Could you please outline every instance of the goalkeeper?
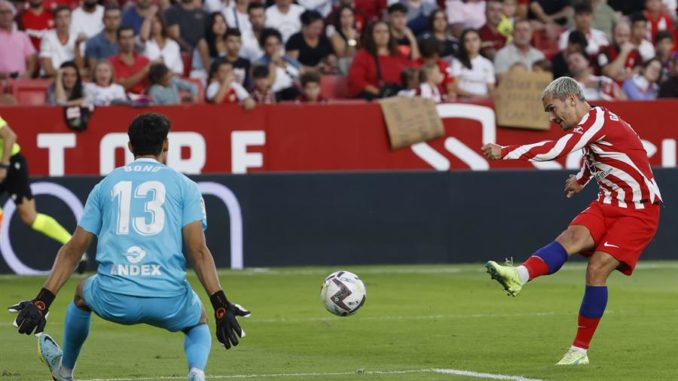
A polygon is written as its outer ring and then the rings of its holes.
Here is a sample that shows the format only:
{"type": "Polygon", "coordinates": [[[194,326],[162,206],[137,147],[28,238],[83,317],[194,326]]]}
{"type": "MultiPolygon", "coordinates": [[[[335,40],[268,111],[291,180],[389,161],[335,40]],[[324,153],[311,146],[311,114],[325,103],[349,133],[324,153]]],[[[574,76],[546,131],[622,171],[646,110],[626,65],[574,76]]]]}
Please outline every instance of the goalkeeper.
{"type": "Polygon", "coordinates": [[[198,297],[186,280],[185,261],[182,245],[214,307],[217,338],[227,349],[238,344],[239,338],[246,336],[235,317],[251,314],[239,306],[229,302],[221,288],[212,255],[205,243],[206,218],[204,204],[197,185],[186,177],[164,165],[168,148],[169,121],[159,114],[143,114],[134,119],[128,128],[129,146],[135,157],[135,161],[112,172],[93,188],[88,198],[82,218],[72,238],[59,252],[49,277],[35,299],[22,302],[9,308],[19,314],[14,323],[22,334],[41,333],[45,327],[48,310],[58,291],[68,279],[83,252],[97,238],[97,274],[82,281],[77,287],[74,300],[68,307],[65,322],[63,352],[49,334],[38,334],[40,353],[56,381],[72,380],[76,360],[88,334],[92,310],[103,319],[122,324],[143,323],[185,334],[184,349],[188,364],[188,381],[200,381],[205,379],[204,373],[211,345],[211,337],[207,324],[207,316],[198,297]]]}

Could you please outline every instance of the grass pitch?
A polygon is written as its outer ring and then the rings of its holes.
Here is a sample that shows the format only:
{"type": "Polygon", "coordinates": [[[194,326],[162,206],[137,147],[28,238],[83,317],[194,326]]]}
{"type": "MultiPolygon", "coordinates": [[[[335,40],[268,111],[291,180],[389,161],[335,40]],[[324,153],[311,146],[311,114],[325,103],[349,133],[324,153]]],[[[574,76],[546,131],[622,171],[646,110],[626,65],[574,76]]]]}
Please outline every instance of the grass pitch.
{"type": "MultiPolygon", "coordinates": [[[[456,266],[346,266],[340,269],[356,272],[365,281],[368,295],[366,305],[355,316],[340,318],[326,312],[319,301],[319,288],[324,277],[339,268],[286,268],[220,272],[222,283],[230,298],[252,310],[252,317],[241,321],[248,335],[237,348],[225,351],[214,340],[207,371],[208,379],[285,380],[460,380],[507,376],[547,380],[678,380],[676,365],[678,354],[678,262],[642,262],[630,279],[616,272],[610,279],[610,297],[607,310],[589,351],[591,365],[577,368],[554,366],[569,346],[576,330],[576,319],[584,287],[584,269],[581,263],[569,263],[556,275],[542,278],[526,286],[517,298],[507,297],[496,282],[491,281],[480,264],[456,266]],[[439,368],[449,370],[444,373],[433,372],[439,368]],[[474,372],[462,376],[460,371],[474,372]]],[[[76,371],[76,379],[135,380],[185,379],[186,367],[182,349],[183,335],[170,333],[148,326],[121,326],[106,322],[94,315],[89,337],[82,351],[76,371]]],[[[49,380],[47,369],[36,357],[36,338],[17,334],[11,323],[14,316],[0,311],[0,381],[49,380]]],[[[34,296],[44,281],[43,277],[0,276],[0,307],[34,296]]],[[[65,308],[79,279],[74,276],[62,290],[51,309],[46,331],[61,343],[65,308]]],[[[209,304],[195,276],[189,277],[199,295],[209,304]]]]}

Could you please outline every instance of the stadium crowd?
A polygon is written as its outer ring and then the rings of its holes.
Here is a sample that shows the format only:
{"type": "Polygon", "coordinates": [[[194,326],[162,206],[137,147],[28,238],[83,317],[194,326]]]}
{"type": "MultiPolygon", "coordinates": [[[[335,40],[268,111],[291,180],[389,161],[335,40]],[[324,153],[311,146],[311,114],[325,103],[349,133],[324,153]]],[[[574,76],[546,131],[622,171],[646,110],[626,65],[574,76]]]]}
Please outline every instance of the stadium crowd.
{"type": "Polygon", "coordinates": [[[0,98],[4,104],[15,102],[10,84],[37,78],[47,82],[45,101],[55,105],[105,105],[123,103],[175,104],[185,102],[237,103],[250,110],[258,103],[272,103],[284,101],[323,102],[338,95],[321,93],[321,85],[327,81],[347,83],[347,97],[368,100],[396,95],[428,97],[438,102],[492,98],[498,82],[510,73],[521,71],[547,71],[557,77],[570,75],[583,86],[587,100],[648,99],[678,96],[678,56],[675,45],[677,0],[266,0],[0,0],[0,98]]]}

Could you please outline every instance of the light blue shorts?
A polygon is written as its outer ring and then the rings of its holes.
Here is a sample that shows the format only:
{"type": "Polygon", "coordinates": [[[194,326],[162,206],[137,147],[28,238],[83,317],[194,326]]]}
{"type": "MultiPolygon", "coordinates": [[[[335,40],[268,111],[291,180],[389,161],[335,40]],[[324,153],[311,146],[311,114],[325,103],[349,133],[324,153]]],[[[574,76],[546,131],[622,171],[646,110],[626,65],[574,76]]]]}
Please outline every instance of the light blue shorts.
{"type": "Polygon", "coordinates": [[[103,319],[116,323],[128,325],[143,323],[163,328],[171,332],[183,330],[198,325],[201,318],[202,304],[198,296],[190,287],[186,287],[186,293],[173,297],[142,297],[119,294],[103,290],[100,287],[98,278],[95,274],[86,280],[83,289],[83,296],[88,307],[103,319]]]}

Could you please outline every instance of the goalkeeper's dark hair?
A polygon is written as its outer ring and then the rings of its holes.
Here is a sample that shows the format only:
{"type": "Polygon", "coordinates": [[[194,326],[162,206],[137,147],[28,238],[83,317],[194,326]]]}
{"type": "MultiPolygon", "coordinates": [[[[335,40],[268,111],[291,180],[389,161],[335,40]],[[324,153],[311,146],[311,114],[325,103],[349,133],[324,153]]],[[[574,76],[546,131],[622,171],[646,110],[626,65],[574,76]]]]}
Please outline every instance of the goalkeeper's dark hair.
{"type": "Polygon", "coordinates": [[[157,156],[161,154],[163,149],[163,142],[167,139],[171,123],[164,115],[156,113],[144,113],[134,118],[128,129],[128,135],[132,147],[132,151],[135,157],[147,155],[152,155],[157,156]]]}

